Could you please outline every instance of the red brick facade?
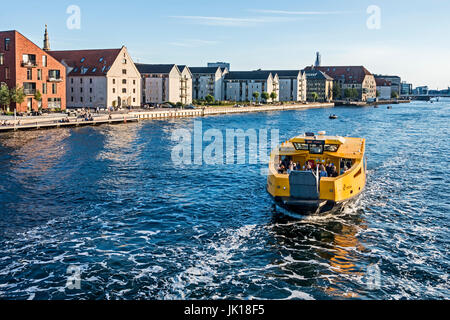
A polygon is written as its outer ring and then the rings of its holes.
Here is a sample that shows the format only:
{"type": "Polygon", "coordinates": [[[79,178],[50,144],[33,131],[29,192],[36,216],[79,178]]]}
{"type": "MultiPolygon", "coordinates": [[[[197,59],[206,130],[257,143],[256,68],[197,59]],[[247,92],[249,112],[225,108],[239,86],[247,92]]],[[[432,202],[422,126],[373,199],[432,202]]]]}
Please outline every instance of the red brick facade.
{"type": "Polygon", "coordinates": [[[66,109],[66,70],[64,66],[50,55],[25,37],[17,31],[0,32],[0,83],[6,83],[9,88],[19,87],[23,87],[26,93],[25,101],[21,104],[16,106],[12,102],[10,108],[11,112],[15,106],[18,112],[37,111],[40,107],[43,109],[66,109]],[[41,94],[42,98],[41,103],[35,99],[35,94],[38,90],[41,94]],[[47,62],[45,66],[45,58],[47,62]]]}

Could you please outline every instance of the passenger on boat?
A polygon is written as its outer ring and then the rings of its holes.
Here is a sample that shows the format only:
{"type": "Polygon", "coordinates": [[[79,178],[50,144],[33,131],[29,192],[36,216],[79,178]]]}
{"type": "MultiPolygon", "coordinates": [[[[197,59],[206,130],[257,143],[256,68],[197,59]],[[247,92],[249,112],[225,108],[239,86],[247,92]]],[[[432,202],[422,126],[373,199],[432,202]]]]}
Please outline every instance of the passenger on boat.
{"type": "Polygon", "coordinates": [[[336,166],[335,167],[333,163],[331,167],[331,172],[329,176],[329,177],[333,177],[334,178],[339,176],[339,174],[338,174],[336,166]]]}
{"type": "Polygon", "coordinates": [[[344,166],[342,170],[341,168],[341,175],[344,174],[349,170],[347,166],[344,166]]]}
{"type": "Polygon", "coordinates": [[[320,178],[327,177],[328,177],[328,174],[324,165],[320,165],[320,171],[319,176],[320,178]]]}
{"type": "Polygon", "coordinates": [[[278,166],[277,170],[279,174],[284,174],[286,170],[286,166],[285,168],[283,161],[280,161],[279,165],[278,166]]]}

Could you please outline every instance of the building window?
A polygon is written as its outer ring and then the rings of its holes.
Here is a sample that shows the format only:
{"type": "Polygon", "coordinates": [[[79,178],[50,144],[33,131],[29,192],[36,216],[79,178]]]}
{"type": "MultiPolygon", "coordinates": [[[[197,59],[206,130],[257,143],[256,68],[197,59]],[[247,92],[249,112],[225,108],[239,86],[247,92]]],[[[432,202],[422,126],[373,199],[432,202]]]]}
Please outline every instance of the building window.
{"type": "Polygon", "coordinates": [[[6,67],[5,70],[5,79],[8,80],[10,79],[10,71],[9,67],[6,67]]]}
{"type": "Polygon", "coordinates": [[[84,83],[83,82],[83,78],[80,78],[80,84],[84,83]]]}
{"type": "Polygon", "coordinates": [[[92,78],[90,78],[90,84],[94,83],[93,82],[92,78]]]}
{"type": "Polygon", "coordinates": [[[83,102],[83,97],[80,97],[80,102],[83,102]]]}
{"type": "Polygon", "coordinates": [[[133,89],[133,93],[135,94],[136,93],[136,89],[133,89]]]}
{"type": "Polygon", "coordinates": [[[4,48],[5,46],[5,51],[9,51],[10,45],[10,39],[8,38],[6,38],[4,44],[5,44],[4,48]]]}
{"type": "Polygon", "coordinates": [[[122,93],[126,93],[127,92],[126,88],[123,88],[122,91],[122,93]]]}
{"type": "Polygon", "coordinates": [[[92,104],[92,97],[90,97],[90,101],[92,104]]]}
{"type": "Polygon", "coordinates": [[[60,74],[60,70],[49,70],[48,75],[49,79],[58,80],[60,80],[61,79],[60,74]]]}
{"type": "Polygon", "coordinates": [[[82,93],[83,92],[83,88],[81,87],[80,89],[80,93],[82,93]]]}
{"type": "Polygon", "coordinates": [[[127,74],[127,70],[125,69],[122,70],[123,75],[126,75],[127,74]]]}
{"type": "Polygon", "coordinates": [[[136,80],[133,80],[133,85],[137,84],[136,83],[136,80]]]}
{"type": "Polygon", "coordinates": [[[71,78],[71,84],[75,83],[74,82],[73,78],[71,78]]]}
{"type": "Polygon", "coordinates": [[[42,80],[42,71],[43,70],[39,69],[37,71],[37,80],[42,80]]]}
{"type": "Polygon", "coordinates": [[[71,98],[71,102],[74,102],[74,97],[72,96],[71,98]]]}
{"type": "Polygon", "coordinates": [[[122,84],[127,84],[127,80],[125,79],[123,79],[122,82],[122,84]]]}
{"type": "Polygon", "coordinates": [[[57,84],[53,83],[55,84],[52,84],[52,94],[57,94],[57,84]]]}
{"type": "Polygon", "coordinates": [[[116,93],[116,91],[114,87],[113,89],[113,93],[116,93]]]}
{"type": "Polygon", "coordinates": [[[116,82],[114,78],[113,80],[113,84],[116,84],[116,82]]]}
{"type": "Polygon", "coordinates": [[[93,91],[92,87],[91,89],[90,87],[90,93],[94,92],[93,91]]]}
{"type": "Polygon", "coordinates": [[[43,94],[47,94],[47,85],[48,84],[44,83],[42,85],[42,92],[43,94]]]}
{"type": "Polygon", "coordinates": [[[43,56],[42,59],[42,61],[43,67],[47,67],[47,56],[43,56]]]}
{"type": "Polygon", "coordinates": [[[4,54],[2,53],[0,53],[0,65],[4,65],[4,54]]]}
{"type": "Polygon", "coordinates": [[[32,69],[27,69],[27,80],[32,80],[32,69]]]}
{"type": "Polygon", "coordinates": [[[73,93],[74,92],[74,88],[72,86],[71,88],[71,92],[73,93]]]}

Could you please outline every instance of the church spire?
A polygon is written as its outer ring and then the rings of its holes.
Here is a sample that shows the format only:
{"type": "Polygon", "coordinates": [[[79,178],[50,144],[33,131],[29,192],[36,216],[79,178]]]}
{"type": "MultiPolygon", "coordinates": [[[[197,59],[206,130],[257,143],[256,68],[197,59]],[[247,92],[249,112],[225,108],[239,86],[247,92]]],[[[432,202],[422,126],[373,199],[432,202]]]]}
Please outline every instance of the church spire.
{"type": "Polygon", "coordinates": [[[44,43],[44,45],[43,50],[46,51],[50,51],[50,45],[48,33],[47,29],[47,25],[45,25],[44,43]]]}
{"type": "Polygon", "coordinates": [[[321,56],[319,52],[316,53],[316,58],[315,67],[320,67],[321,65],[321,56]]]}

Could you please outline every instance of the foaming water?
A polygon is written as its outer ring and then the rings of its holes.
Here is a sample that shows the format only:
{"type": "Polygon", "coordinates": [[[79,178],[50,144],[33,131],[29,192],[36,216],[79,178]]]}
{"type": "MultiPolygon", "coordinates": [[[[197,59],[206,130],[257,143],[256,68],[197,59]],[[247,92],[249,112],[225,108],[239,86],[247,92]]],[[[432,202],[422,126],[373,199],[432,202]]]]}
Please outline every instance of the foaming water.
{"type": "Polygon", "coordinates": [[[324,130],[331,134],[367,138],[368,188],[358,200],[338,215],[312,216],[297,220],[288,218],[275,209],[265,190],[265,177],[260,174],[265,165],[174,165],[171,160],[173,131],[185,128],[192,130],[195,119],[182,119],[121,125],[5,134],[0,137],[0,163],[3,169],[0,185],[0,297],[8,299],[279,299],[449,299],[448,218],[450,203],[445,186],[450,184],[446,166],[450,161],[448,124],[450,103],[443,102],[432,104],[395,105],[391,111],[384,108],[335,108],[340,120],[328,121],[329,110],[320,109],[207,117],[202,119],[203,129],[279,129],[281,141],[303,132],[324,130]],[[67,289],[68,266],[76,266],[81,278],[80,289],[67,289]]]}

